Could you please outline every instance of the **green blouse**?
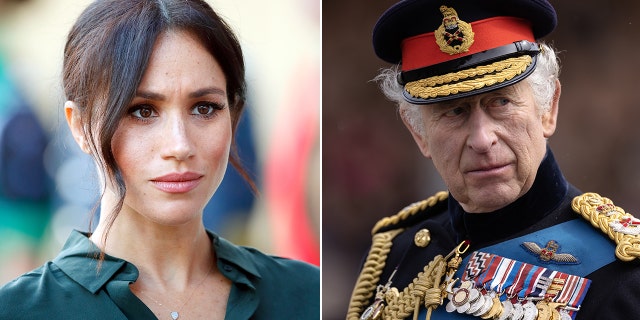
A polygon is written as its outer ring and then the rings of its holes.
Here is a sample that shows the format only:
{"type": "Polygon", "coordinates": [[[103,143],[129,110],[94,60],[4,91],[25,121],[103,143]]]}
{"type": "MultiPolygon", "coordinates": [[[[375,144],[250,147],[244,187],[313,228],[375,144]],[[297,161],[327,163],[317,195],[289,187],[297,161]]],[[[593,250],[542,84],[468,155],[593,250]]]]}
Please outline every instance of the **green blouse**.
{"type": "MultiPolygon", "coordinates": [[[[58,256],[37,269],[23,275],[0,288],[0,319],[157,319],[150,309],[130,291],[129,284],[136,281],[139,274],[137,268],[129,262],[107,255],[98,272],[96,256],[98,249],[84,234],[74,230],[58,256]]],[[[216,251],[218,269],[233,283],[228,301],[225,319],[320,319],[320,299],[319,268],[303,262],[266,255],[255,249],[237,246],[209,232],[216,251]]]]}

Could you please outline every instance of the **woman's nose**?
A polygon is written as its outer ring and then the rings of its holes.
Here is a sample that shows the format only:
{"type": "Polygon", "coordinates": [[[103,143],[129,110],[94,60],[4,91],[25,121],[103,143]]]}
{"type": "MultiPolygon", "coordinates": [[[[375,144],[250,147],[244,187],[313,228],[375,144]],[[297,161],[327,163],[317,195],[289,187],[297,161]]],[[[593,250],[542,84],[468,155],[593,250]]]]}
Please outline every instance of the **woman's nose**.
{"type": "Polygon", "coordinates": [[[161,140],[162,150],[162,157],[166,159],[174,159],[180,161],[184,161],[193,155],[193,147],[188,130],[188,127],[185,121],[182,117],[175,115],[171,115],[166,118],[164,129],[161,134],[162,136],[157,138],[161,140]]]}

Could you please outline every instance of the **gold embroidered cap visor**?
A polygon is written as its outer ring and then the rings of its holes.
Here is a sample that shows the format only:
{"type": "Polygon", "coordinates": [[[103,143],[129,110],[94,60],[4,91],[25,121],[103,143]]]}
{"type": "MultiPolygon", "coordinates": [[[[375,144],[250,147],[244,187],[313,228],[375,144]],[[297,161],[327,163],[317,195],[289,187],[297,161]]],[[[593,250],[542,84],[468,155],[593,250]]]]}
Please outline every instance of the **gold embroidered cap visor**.
{"type": "Polygon", "coordinates": [[[401,72],[397,81],[404,86],[404,99],[413,104],[430,104],[465,97],[498,89],[517,83],[527,77],[535,70],[537,58],[540,48],[538,44],[524,40],[504,46],[421,69],[401,72]]]}
{"type": "Polygon", "coordinates": [[[547,0],[403,0],[388,9],[378,20],[373,31],[373,44],[376,55],[385,61],[400,65],[401,71],[398,81],[404,88],[404,99],[415,104],[428,104],[465,97],[497,89],[514,84],[530,75],[535,69],[540,47],[535,40],[548,35],[557,26],[557,17],[554,9],[547,0]]]}

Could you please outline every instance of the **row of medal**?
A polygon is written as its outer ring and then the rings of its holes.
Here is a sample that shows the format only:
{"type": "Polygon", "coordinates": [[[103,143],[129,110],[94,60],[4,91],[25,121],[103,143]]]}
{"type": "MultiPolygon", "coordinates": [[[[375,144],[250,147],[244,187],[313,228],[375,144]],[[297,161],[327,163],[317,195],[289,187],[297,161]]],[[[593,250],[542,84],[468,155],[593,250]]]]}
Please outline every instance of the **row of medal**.
{"type": "Polygon", "coordinates": [[[454,282],[450,283],[447,289],[449,301],[445,307],[447,312],[457,312],[477,316],[483,319],[514,320],[569,320],[574,318],[587,291],[590,284],[590,280],[580,277],[487,253],[479,252],[473,252],[462,276],[459,286],[454,288],[454,282]]]}

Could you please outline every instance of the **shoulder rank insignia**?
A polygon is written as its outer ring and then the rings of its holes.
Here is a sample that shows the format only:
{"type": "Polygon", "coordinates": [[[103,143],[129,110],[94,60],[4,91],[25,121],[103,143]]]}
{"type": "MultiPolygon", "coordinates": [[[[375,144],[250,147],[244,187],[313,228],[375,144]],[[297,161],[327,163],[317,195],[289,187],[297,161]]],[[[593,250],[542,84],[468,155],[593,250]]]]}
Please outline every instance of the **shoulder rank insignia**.
{"type": "Polygon", "coordinates": [[[555,240],[549,240],[544,248],[540,247],[537,243],[533,242],[525,242],[521,245],[530,253],[538,257],[539,260],[544,263],[571,264],[579,264],[580,262],[576,257],[568,253],[558,253],[560,246],[555,240]]]}
{"type": "Polygon", "coordinates": [[[591,223],[595,227],[599,229],[617,244],[615,253],[617,258],[623,261],[631,261],[640,257],[640,221],[632,215],[626,212],[621,208],[614,205],[612,201],[595,193],[585,193],[574,198],[572,202],[572,206],[573,210],[591,223]]]}
{"type": "Polygon", "coordinates": [[[640,234],[640,220],[634,217],[621,217],[618,219],[610,222],[610,227],[615,231],[625,234],[632,235],[636,235],[640,234]]]}
{"type": "Polygon", "coordinates": [[[474,41],[474,33],[472,30],[471,25],[459,19],[457,12],[452,8],[443,5],[439,9],[443,15],[442,23],[434,33],[436,41],[442,52],[452,55],[467,52],[473,43],[474,41]]]}

